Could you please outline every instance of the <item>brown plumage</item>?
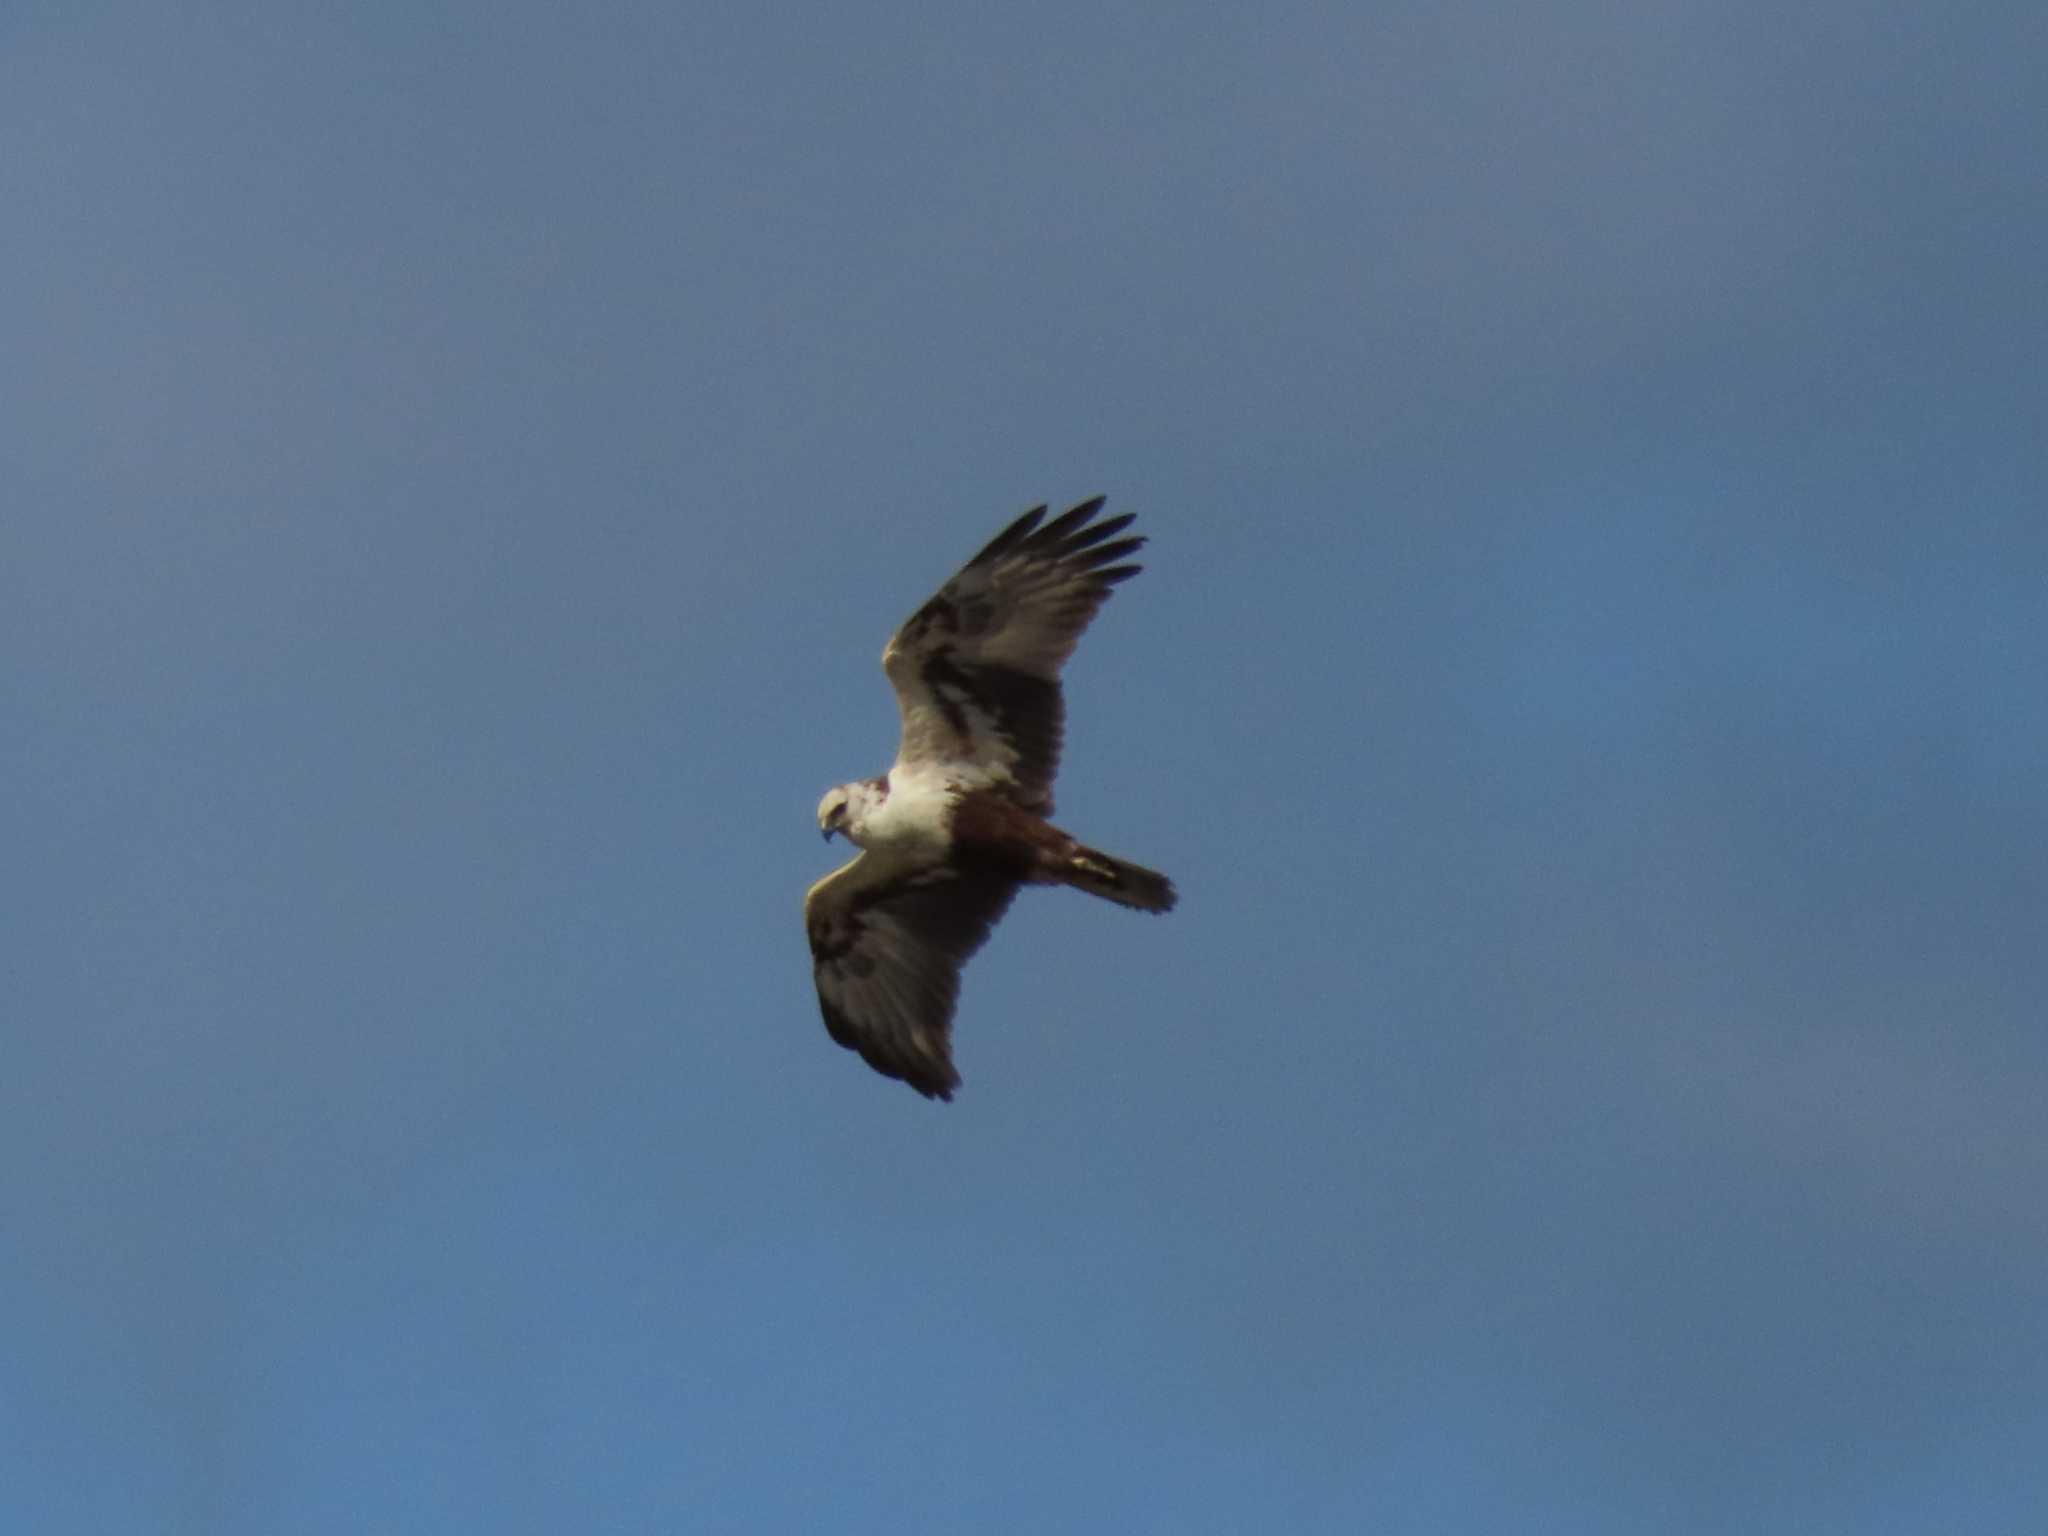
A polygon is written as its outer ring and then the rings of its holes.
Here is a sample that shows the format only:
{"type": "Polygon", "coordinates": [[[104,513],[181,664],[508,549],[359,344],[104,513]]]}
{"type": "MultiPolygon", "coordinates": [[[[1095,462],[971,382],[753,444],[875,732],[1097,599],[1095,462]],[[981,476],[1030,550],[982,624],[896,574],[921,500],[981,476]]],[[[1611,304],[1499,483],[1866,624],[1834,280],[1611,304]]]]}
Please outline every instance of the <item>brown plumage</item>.
{"type": "Polygon", "coordinates": [[[1100,605],[1140,567],[1121,562],[1145,541],[1115,537],[1133,521],[1129,514],[1093,522],[1104,501],[1098,496],[1042,526],[1042,505],[1009,525],[904,623],[884,651],[883,666],[897,691],[903,731],[897,760],[886,775],[830,790],[818,808],[826,838],[843,831],[865,851],[806,895],[806,919],[822,1013],[832,1039],[929,1097],[948,1098],[959,1080],[951,1062],[950,1035],[960,972],[1023,884],[1065,885],[1137,910],[1165,913],[1177,899],[1165,875],[1090,847],[1047,820],[1065,731],[1059,672],[1100,605]]]}

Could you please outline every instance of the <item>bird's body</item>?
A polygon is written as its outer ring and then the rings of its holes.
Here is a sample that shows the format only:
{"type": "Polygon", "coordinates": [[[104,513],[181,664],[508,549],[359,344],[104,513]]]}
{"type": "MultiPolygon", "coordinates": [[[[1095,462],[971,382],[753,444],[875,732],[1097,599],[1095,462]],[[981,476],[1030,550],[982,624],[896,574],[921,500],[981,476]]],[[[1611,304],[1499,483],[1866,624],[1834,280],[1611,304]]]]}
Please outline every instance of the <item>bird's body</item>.
{"type": "Polygon", "coordinates": [[[928,769],[894,770],[880,778],[860,782],[867,793],[850,806],[844,835],[862,849],[914,858],[942,855],[950,843],[950,811],[955,798],[986,776],[953,774],[928,769]]]}
{"type": "Polygon", "coordinates": [[[1009,526],[899,629],[884,652],[883,665],[898,694],[903,730],[897,761],[885,775],[833,788],[819,805],[819,823],[827,838],[842,832],[864,851],[809,891],[804,909],[821,1006],[831,1038],[929,1097],[949,1098],[959,1080],[951,1062],[949,1036],[961,969],[1024,884],[1065,884],[1139,910],[1168,911],[1177,898],[1165,876],[1088,847],[1049,821],[1064,721],[1058,672],[1103,599],[1138,567],[1112,563],[1140,547],[1142,538],[1103,542],[1130,524],[1130,515],[1090,523],[1103,501],[1097,497],[1039,529],[1045,508],[1036,508],[1009,526]]]}

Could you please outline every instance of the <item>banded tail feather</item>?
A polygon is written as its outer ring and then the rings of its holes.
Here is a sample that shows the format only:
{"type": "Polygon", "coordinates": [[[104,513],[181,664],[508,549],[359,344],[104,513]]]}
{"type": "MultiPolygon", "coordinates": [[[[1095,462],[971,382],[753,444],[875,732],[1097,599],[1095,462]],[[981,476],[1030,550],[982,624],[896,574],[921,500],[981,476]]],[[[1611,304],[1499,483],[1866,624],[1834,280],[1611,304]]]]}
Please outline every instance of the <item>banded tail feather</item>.
{"type": "Polygon", "coordinates": [[[1060,883],[1130,908],[1151,913],[1166,913],[1174,908],[1178,896],[1169,878],[1158,871],[1079,845],[1066,862],[1060,883]]]}

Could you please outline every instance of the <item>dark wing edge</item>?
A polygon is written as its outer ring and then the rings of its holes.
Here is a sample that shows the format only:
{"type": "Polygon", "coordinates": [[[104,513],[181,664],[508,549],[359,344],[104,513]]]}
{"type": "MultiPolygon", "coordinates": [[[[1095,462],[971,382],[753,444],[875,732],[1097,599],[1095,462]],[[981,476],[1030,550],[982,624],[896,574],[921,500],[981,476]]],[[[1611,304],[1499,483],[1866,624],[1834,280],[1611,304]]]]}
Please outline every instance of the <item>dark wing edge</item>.
{"type": "Polygon", "coordinates": [[[838,1045],[857,1052],[877,1073],[903,1081],[926,1098],[949,1100],[961,1081],[951,1059],[950,1032],[963,964],[981,947],[1015,895],[1020,882],[1009,876],[940,865],[893,872],[866,853],[813,887],[805,902],[806,926],[814,962],[814,979],[827,1032],[838,1045]]]}
{"type": "Polygon", "coordinates": [[[1064,703],[1058,676],[1080,637],[1115,587],[1143,568],[1123,561],[1147,542],[1141,537],[1115,538],[1135,520],[1131,513],[1092,522],[1107,500],[1097,495],[1042,525],[1044,505],[1024,513],[995,537],[899,629],[884,654],[884,667],[897,689],[903,717],[902,759],[962,757],[1009,772],[1018,803],[1043,815],[1052,812],[1051,788],[1064,742],[1064,703]]]}

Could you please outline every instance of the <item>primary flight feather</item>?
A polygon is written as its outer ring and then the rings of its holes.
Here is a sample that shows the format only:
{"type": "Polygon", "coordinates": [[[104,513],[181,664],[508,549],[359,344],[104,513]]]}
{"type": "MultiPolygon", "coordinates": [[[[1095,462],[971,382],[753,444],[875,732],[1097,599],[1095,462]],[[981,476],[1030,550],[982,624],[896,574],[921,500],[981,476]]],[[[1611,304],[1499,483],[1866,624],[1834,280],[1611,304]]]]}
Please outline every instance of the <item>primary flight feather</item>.
{"type": "Polygon", "coordinates": [[[897,695],[902,729],[897,761],[882,776],[835,787],[819,803],[818,822],[827,840],[841,832],[864,851],[807,892],[805,914],[821,1008],[830,1038],[927,1097],[949,1099],[959,1082],[949,1046],[961,970],[1024,884],[1066,885],[1144,912],[1168,912],[1177,898],[1166,876],[1084,845],[1049,821],[1065,723],[1059,672],[1102,603],[1140,567],[1123,562],[1146,541],[1118,536],[1134,521],[1130,513],[1096,521],[1105,499],[1097,496],[1047,523],[1042,505],[1011,523],[898,629],[881,660],[897,695]]]}

